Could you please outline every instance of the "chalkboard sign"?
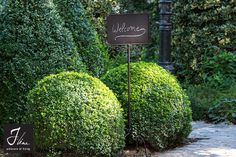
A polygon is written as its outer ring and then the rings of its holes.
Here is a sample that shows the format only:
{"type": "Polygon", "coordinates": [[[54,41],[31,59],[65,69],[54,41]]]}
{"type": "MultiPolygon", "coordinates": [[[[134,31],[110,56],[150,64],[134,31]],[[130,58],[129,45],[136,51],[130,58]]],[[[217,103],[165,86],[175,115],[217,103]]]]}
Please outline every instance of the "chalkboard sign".
{"type": "Polygon", "coordinates": [[[114,45],[134,44],[144,44],[149,43],[149,14],[119,14],[115,15],[109,15],[107,18],[107,36],[108,34],[107,40],[109,44],[114,45]]]}

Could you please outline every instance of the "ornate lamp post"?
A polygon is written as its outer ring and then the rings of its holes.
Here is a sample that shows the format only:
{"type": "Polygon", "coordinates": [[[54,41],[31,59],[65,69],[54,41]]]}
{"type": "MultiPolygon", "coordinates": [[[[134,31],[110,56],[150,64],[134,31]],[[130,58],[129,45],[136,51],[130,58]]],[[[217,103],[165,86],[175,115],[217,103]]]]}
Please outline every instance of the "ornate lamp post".
{"type": "Polygon", "coordinates": [[[172,13],[171,12],[171,0],[161,0],[159,1],[160,17],[160,38],[160,48],[159,65],[160,65],[165,69],[173,73],[174,72],[174,68],[172,63],[171,62],[171,20],[170,18],[172,13]]]}

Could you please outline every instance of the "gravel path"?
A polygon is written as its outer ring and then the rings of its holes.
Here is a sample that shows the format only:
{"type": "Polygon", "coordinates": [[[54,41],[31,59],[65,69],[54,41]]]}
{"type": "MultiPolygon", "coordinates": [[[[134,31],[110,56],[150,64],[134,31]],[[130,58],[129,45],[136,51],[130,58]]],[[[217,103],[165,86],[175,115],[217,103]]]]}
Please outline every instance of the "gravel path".
{"type": "Polygon", "coordinates": [[[236,125],[218,124],[217,125],[204,123],[205,122],[193,122],[192,125],[193,126],[193,130],[189,137],[192,138],[197,138],[201,139],[197,141],[183,147],[177,148],[174,149],[163,153],[156,153],[151,157],[236,157],[236,125]]]}

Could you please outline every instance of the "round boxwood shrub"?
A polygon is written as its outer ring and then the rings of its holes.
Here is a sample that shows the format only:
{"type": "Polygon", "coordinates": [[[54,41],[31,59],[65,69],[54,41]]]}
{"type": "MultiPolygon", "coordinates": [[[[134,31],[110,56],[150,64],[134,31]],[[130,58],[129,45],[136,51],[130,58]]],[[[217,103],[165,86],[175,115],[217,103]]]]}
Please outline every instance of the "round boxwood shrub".
{"type": "MultiPolygon", "coordinates": [[[[179,143],[188,136],[191,130],[191,111],[188,98],[183,90],[174,76],[170,75],[167,71],[153,63],[138,62],[136,63],[131,63],[131,92],[132,120],[132,138],[133,142],[150,144],[154,149],[161,150],[179,143]]],[[[115,92],[125,111],[125,115],[127,118],[127,63],[111,70],[106,73],[101,79],[115,92]]]]}
{"type": "Polygon", "coordinates": [[[84,73],[68,72],[64,72],[57,74],[48,76],[39,81],[36,87],[31,90],[28,95],[28,103],[31,110],[31,115],[29,119],[32,120],[35,126],[34,133],[35,131],[35,141],[37,148],[41,149],[50,148],[55,150],[60,149],[69,149],[83,156],[110,156],[122,149],[124,145],[124,122],[122,109],[119,102],[111,90],[98,79],[84,73]]]}

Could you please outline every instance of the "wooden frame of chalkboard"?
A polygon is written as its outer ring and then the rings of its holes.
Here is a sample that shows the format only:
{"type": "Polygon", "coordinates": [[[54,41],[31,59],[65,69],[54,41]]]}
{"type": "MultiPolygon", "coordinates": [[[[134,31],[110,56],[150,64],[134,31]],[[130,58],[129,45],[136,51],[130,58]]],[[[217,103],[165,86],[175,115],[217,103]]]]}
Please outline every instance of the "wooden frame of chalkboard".
{"type": "Polygon", "coordinates": [[[107,34],[107,42],[111,45],[117,45],[138,44],[148,44],[151,42],[150,39],[150,32],[149,27],[150,27],[149,23],[150,15],[147,13],[136,13],[132,14],[131,13],[127,14],[112,14],[108,16],[106,20],[107,34]]]}

